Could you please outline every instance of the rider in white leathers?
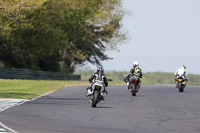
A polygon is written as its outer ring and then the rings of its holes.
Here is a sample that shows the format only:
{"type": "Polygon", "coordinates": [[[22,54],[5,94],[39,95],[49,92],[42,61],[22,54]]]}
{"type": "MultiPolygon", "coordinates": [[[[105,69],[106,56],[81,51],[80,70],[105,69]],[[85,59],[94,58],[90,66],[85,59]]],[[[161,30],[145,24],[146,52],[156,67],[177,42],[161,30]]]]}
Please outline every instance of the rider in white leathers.
{"type": "Polygon", "coordinates": [[[176,87],[178,87],[178,82],[177,81],[179,74],[181,74],[185,77],[186,81],[188,81],[187,77],[187,73],[185,65],[182,65],[181,67],[176,70],[175,75],[176,79],[175,77],[176,87]]]}

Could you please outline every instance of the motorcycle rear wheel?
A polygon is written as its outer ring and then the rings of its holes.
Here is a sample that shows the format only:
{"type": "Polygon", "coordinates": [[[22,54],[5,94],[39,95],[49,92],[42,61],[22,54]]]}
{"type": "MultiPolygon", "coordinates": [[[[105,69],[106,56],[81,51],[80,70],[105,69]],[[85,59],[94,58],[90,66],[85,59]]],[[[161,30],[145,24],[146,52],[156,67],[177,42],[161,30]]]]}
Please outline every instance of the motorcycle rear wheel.
{"type": "Polygon", "coordinates": [[[132,96],[136,96],[135,87],[135,85],[132,85],[131,92],[132,92],[132,96]]]}
{"type": "Polygon", "coordinates": [[[100,93],[99,91],[95,90],[93,96],[92,103],[92,107],[96,107],[96,106],[98,102],[98,100],[100,93]]]}
{"type": "Polygon", "coordinates": [[[183,92],[183,87],[181,82],[178,83],[179,92],[183,92]]]}

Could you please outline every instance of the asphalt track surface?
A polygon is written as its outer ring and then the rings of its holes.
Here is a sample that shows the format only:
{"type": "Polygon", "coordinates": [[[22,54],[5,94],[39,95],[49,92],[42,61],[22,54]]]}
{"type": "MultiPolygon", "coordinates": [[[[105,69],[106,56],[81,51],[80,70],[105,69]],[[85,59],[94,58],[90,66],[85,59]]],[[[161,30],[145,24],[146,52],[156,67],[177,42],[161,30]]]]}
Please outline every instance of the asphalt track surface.
{"type": "Polygon", "coordinates": [[[106,100],[99,103],[96,108],[92,108],[91,104],[86,96],[86,86],[74,86],[65,88],[31,101],[25,102],[25,103],[0,112],[0,122],[18,133],[200,133],[200,87],[186,87],[183,93],[178,92],[178,90],[175,86],[155,85],[143,85],[136,97],[131,96],[131,93],[127,90],[125,85],[110,85],[108,88],[108,96],[104,99],[106,100]]]}

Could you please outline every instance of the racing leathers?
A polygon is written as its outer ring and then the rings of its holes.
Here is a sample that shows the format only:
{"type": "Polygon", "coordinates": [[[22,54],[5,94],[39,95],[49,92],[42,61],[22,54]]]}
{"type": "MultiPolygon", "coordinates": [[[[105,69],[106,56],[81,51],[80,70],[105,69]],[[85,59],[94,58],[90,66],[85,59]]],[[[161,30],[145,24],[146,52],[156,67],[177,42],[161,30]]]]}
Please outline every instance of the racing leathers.
{"type": "MultiPolygon", "coordinates": [[[[91,94],[92,90],[92,86],[95,80],[102,80],[106,88],[107,86],[108,88],[108,83],[106,75],[102,72],[101,71],[97,72],[99,71],[95,72],[89,79],[89,81],[91,84],[87,89],[88,93],[87,96],[91,94]]],[[[105,87],[103,91],[104,93],[105,91],[105,95],[107,95],[107,91],[105,87]]]]}

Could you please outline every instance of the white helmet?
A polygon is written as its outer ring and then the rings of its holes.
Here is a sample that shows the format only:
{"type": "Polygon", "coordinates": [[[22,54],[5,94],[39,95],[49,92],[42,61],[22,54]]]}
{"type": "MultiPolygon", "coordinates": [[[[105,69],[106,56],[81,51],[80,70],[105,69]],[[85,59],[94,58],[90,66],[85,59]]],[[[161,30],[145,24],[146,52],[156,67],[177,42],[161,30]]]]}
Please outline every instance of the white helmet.
{"type": "Polygon", "coordinates": [[[135,67],[139,66],[139,65],[138,61],[134,61],[133,63],[133,67],[135,67]]]}

